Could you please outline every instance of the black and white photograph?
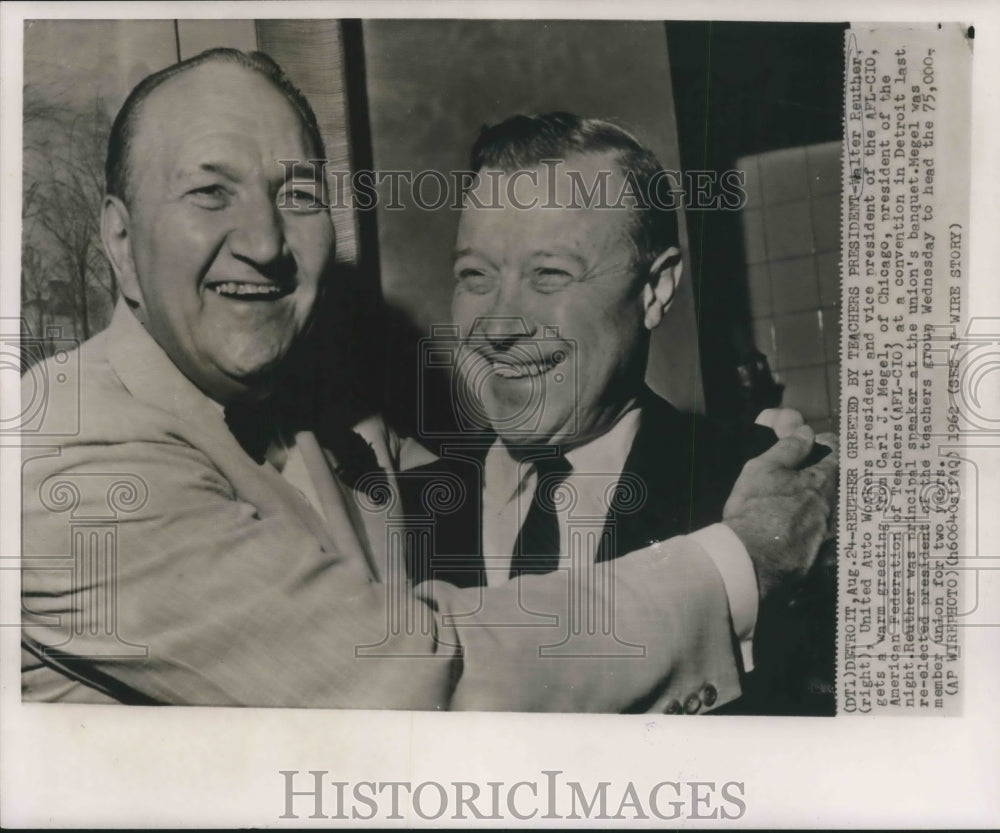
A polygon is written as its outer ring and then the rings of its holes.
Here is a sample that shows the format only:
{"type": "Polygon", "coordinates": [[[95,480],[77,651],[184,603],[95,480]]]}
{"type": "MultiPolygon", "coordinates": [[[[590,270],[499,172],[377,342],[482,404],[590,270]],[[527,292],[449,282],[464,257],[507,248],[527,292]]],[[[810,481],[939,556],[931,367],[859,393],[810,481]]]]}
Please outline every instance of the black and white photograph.
{"type": "Polygon", "coordinates": [[[996,479],[1000,297],[974,271],[996,243],[976,234],[985,130],[973,102],[999,45],[966,10],[940,22],[868,24],[855,6],[839,21],[778,14],[755,20],[679,6],[603,20],[595,7],[506,10],[483,4],[366,13],[357,4],[73,5],[21,3],[3,19],[4,42],[18,46],[4,114],[3,205],[3,698],[17,718],[4,751],[5,823],[42,826],[638,824],[987,825],[1000,819],[995,797],[997,734],[971,728],[997,668],[980,668],[1000,622],[995,522],[987,508],[996,479]],[[957,807],[919,786],[943,765],[934,726],[981,762],[957,807]],[[885,784],[919,793],[911,807],[879,811],[879,794],[830,796],[871,782],[880,761],[915,771],[885,784]],[[161,766],[176,802],[143,808],[161,766]],[[103,800],[109,783],[132,784],[133,796],[103,800]]]}
{"type": "Polygon", "coordinates": [[[805,464],[835,446],[843,25],[576,21],[27,21],[25,94],[24,321],[38,333],[66,332],[30,344],[53,355],[24,375],[29,387],[66,371],[67,383],[50,387],[37,437],[77,424],[52,457],[42,445],[24,454],[24,696],[27,701],[372,708],[833,714],[834,552],[830,531],[838,457],[805,464]],[[710,113],[699,96],[673,94],[705,87],[709,44],[721,52],[710,113]],[[69,571],[29,560],[58,552],[70,532],[69,571]],[[745,51],[773,43],[755,78],[745,73],[745,51]],[[476,71],[446,78],[442,56],[476,71]],[[246,38],[244,46],[201,47],[219,37],[246,38]],[[96,56],[132,53],[135,63],[109,65],[96,56]],[[778,97],[760,81],[770,76],[788,88],[778,97]],[[152,176],[144,199],[132,177],[152,176]],[[163,115],[142,129],[158,98],[163,115]],[[341,210],[340,241],[328,206],[341,210]]]}

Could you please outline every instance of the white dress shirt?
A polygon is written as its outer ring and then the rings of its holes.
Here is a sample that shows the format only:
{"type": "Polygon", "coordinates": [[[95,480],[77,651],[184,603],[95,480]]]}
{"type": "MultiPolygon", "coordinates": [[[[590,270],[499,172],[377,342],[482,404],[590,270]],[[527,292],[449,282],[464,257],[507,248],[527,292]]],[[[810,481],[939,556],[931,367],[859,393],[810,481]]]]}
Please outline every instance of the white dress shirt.
{"type": "MultiPolygon", "coordinates": [[[[560,567],[568,570],[576,558],[594,559],[609,510],[609,498],[622,475],[625,463],[639,428],[641,408],[635,407],[626,412],[608,432],[567,452],[564,457],[573,467],[560,488],[572,504],[570,508],[556,498],[560,540],[560,567]]],[[[486,454],[484,473],[482,535],[487,584],[492,587],[508,581],[513,550],[520,528],[533,500],[537,481],[536,466],[531,460],[517,461],[509,454],[503,442],[498,439],[486,454]]],[[[724,582],[735,634],[740,641],[745,670],[752,670],[752,639],[758,611],[758,592],[755,570],[743,543],[727,525],[716,523],[691,534],[710,555],[724,582]]]]}

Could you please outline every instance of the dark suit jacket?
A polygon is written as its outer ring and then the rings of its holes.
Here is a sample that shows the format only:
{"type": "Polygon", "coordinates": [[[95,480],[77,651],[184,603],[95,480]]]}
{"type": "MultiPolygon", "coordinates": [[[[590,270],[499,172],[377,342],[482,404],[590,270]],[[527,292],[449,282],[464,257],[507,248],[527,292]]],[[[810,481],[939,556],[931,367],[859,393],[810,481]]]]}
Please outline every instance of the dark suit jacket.
{"type": "MultiPolygon", "coordinates": [[[[756,426],[725,423],[681,411],[646,389],[640,400],[642,410],[638,431],[623,469],[623,478],[640,478],[647,493],[639,508],[621,512],[610,507],[597,560],[615,558],[677,535],[683,535],[722,520],[722,509],[745,462],[765,451],[775,440],[772,430],[756,426]],[[613,538],[606,533],[613,523],[613,538]]],[[[734,713],[833,714],[832,686],[836,580],[828,571],[814,577],[790,607],[787,597],[761,607],[754,639],[755,671],[744,679],[744,697],[722,710],[734,713]]],[[[488,435],[443,447],[441,459],[417,469],[401,485],[406,513],[430,530],[431,551],[407,553],[407,564],[414,583],[435,577],[463,587],[485,584],[482,537],[483,460],[495,437],[488,435]],[[438,511],[428,497],[444,479],[463,484],[459,498],[438,511]]]]}

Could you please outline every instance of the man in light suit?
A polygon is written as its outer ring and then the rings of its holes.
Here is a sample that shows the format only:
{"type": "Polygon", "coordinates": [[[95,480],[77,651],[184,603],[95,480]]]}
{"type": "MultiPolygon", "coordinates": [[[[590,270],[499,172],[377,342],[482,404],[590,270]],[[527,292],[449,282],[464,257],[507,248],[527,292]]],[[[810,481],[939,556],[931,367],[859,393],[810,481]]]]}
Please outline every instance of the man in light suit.
{"type": "MultiPolygon", "coordinates": [[[[751,552],[723,520],[725,503],[744,464],[774,442],[775,434],[764,427],[728,425],[679,411],[644,385],[650,334],[665,319],[683,274],[676,218],[662,167],[653,154],[622,128],[608,122],[559,112],[536,116],[515,116],[483,130],[472,152],[471,168],[480,176],[467,195],[457,235],[454,269],[453,321],[465,341],[455,365],[467,389],[465,423],[474,427],[477,407],[490,426],[483,436],[450,443],[443,459],[423,465],[421,471],[447,473],[464,483],[465,505],[438,519],[433,557],[414,560],[409,567],[415,579],[442,578],[461,586],[498,586],[519,575],[564,570],[602,572],[602,564],[655,541],[690,534],[704,542],[724,577],[747,670],[753,668],[753,637],[758,621],[758,583],[767,582],[765,553],[751,552]]],[[[831,711],[832,688],[817,694],[800,685],[796,691],[755,692],[754,711],[831,711]]],[[[769,632],[757,650],[769,659],[752,680],[775,675],[773,649],[783,635],[769,632]]],[[[827,619],[827,657],[832,675],[833,609],[811,612],[827,619]]],[[[808,648],[800,659],[816,660],[808,648]]]]}
{"type": "MultiPolygon", "coordinates": [[[[345,465],[319,443],[308,425],[272,421],[263,442],[242,436],[246,411],[281,412],[274,398],[307,328],[333,254],[334,236],[321,182],[305,185],[278,161],[322,156],[321,136],[308,104],[267,56],[215,49],[146,78],[132,93],[113,124],[101,234],[123,295],[109,327],[71,355],[53,357],[42,369],[52,378],[78,367],[79,392],[70,384],[50,387],[45,419],[23,456],[23,697],[29,700],[223,705],[615,711],[641,704],[655,710],[696,693],[703,709],[736,698],[739,686],[724,580],[698,541],[682,536],[622,559],[615,566],[616,631],[643,650],[643,657],[555,657],[542,649],[557,640],[570,599],[561,576],[530,576],[484,593],[432,582],[417,592],[399,579],[403,567],[378,548],[379,526],[392,504],[393,471],[406,466],[405,447],[374,418],[360,428],[385,476],[382,496],[354,493],[335,473],[345,465]],[[519,608],[547,614],[532,627],[504,627],[519,608]]],[[[825,526],[832,492],[824,472],[794,472],[808,445],[790,438],[734,490],[740,516],[779,503],[808,483],[817,490],[794,521],[777,515],[758,534],[801,537],[825,526]]],[[[808,559],[796,558],[781,568],[786,579],[799,574],[808,559]]],[[[610,610],[609,594],[597,588],[592,602],[610,610]]]]}

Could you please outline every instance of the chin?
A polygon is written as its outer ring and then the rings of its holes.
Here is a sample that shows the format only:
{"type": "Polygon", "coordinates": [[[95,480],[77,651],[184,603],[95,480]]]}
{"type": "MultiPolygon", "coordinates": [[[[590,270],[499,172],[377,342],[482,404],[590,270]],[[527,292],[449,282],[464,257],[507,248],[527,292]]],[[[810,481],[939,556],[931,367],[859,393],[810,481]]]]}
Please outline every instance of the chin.
{"type": "Polygon", "coordinates": [[[517,426],[501,426],[494,429],[499,437],[508,445],[549,445],[566,443],[572,441],[573,436],[555,427],[540,425],[525,424],[517,426]]]}
{"type": "Polygon", "coordinates": [[[251,358],[245,357],[239,361],[231,361],[221,367],[225,375],[249,389],[265,389],[269,387],[275,370],[285,355],[276,355],[259,356],[251,358]]]}

